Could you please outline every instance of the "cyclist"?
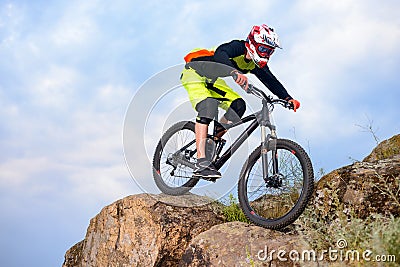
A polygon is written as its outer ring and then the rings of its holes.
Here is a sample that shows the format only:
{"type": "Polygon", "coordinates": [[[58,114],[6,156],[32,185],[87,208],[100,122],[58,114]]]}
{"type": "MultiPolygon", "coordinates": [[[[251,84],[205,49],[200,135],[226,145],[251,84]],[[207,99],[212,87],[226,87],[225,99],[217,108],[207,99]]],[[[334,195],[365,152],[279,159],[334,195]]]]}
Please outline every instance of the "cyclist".
{"type": "MultiPolygon", "coordinates": [[[[184,87],[187,91],[192,105],[198,113],[196,120],[195,129],[197,156],[197,164],[192,176],[212,180],[217,179],[221,177],[221,173],[211,164],[210,159],[206,157],[206,141],[208,130],[208,126],[215,117],[219,107],[227,111],[220,120],[220,124],[227,124],[240,120],[246,109],[245,101],[224,82],[220,77],[232,76],[239,85],[246,91],[248,87],[248,79],[243,73],[252,73],[274,94],[281,99],[284,99],[292,103],[295,111],[300,107],[300,102],[292,98],[284,87],[271,72],[267,64],[271,56],[276,48],[281,48],[279,43],[278,36],[273,29],[264,24],[260,26],[253,26],[246,40],[234,40],[230,42],[219,45],[216,50],[196,49],[191,51],[185,58],[186,64],[181,76],[181,81],[184,87]]],[[[219,137],[223,135],[224,131],[222,131],[219,137]]]]}

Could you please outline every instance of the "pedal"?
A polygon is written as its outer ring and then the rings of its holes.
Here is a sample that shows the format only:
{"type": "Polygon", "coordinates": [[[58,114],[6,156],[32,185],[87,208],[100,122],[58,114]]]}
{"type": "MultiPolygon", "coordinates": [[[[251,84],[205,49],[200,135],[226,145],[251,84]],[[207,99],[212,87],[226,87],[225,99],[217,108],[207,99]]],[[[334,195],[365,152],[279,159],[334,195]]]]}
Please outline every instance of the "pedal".
{"type": "Polygon", "coordinates": [[[193,175],[192,177],[197,179],[201,179],[207,181],[215,183],[215,182],[221,178],[223,177],[216,178],[214,177],[206,177],[198,175],[193,175]]]}

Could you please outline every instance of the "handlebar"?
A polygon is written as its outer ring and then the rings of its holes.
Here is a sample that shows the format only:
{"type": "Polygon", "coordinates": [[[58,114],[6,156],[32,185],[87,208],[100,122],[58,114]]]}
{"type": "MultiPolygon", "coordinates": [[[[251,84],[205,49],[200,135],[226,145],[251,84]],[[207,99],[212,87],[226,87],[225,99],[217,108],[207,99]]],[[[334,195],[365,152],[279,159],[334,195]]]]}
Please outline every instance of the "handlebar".
{"type": "Polygon", "coordinates": [[[270,104],[279,104],[283,106],[285,108],[292,109],[293,111],[294,107],[293,104],[288,102],[288,101],[281,99],[275,99],[271,96],[267,95],[263,90],[259,89],[253,85],[252,84],[248,84],[248,87],[246,92],[255,96],[270,104]]]}
{"type": "Polygon", "coordinates": [[[293,104],[288,102],[288,101],[280,99],[275,99],[271,96],[267,95],[263,90],[259,89],[253,85],[251,84],[248,85],[247,93],[250,94],[251,94],[259,98],[268,103],[273,104],[279,104],[286,108],[290,109],[294,109],[293,104]]]}
{"type": "MultiPolygon", "coordinates": [[[[241,86],[248,94],[251,94],[265,101],[270,104],[279,104],[286,108],[291,109],[293,110],[294,108],[293,104],[288,102],[288,101],[280,99],[275,99],[271,96],[266,95],[264,91],[260,89],[259,89],[252,84],[248,84],[247,90],[245,90],[245,86],[247,85],[241,86]]],[[[232,72],[232,76],[235,81],[237,80],[238,76],[236,72],[232,72]]]]}

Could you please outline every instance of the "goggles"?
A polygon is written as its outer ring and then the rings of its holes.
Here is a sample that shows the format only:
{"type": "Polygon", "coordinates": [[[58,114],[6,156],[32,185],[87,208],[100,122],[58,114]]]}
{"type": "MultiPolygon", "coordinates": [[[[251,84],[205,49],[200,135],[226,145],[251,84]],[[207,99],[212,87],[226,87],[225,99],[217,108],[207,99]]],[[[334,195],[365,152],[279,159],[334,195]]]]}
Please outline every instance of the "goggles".
{"type": "Polygon", "coordinates": [[[260,57],[264,58],[268,58],[272,55],[275,50],[275,48],[264,44],[256,44],[256,47],[257,53],[260,57]]]}

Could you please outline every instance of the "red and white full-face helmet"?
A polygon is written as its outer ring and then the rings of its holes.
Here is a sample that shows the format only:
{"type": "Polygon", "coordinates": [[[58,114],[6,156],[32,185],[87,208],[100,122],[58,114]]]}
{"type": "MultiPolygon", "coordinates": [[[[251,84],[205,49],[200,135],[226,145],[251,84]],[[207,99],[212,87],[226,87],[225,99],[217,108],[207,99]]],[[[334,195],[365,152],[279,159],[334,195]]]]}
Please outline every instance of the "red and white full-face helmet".
{"type": "Polygon", "coordinates": [[[278,36],[273,29],[264,24],[260,26],[254,26],[249,34],[245,44],[248,52],[256,65],[261,68],[265,67],[270,57],[274,52],[276,47],[281,48],[280,45],[278,36]]]}

